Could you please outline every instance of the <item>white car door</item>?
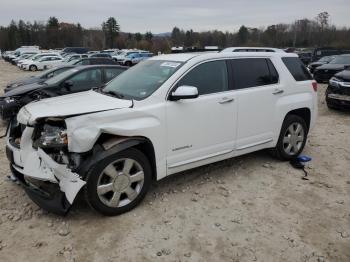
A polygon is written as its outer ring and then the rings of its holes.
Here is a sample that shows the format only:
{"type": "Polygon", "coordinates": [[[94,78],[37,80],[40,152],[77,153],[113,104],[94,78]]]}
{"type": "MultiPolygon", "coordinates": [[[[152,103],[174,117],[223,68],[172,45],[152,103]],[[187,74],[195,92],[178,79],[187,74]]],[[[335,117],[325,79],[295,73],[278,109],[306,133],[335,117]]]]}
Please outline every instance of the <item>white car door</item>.
{"type": "Polygon", "coordinates": [[[177,87],[185,85],[197,87],[199,93],[199,97],[192,99],[186,99],[175,101],[167,101],[166,106],[167,140],[167,158],[168,174],[170,174],[193,167],[212,162],[222,159],[229,154],[233,152],[235,146],[236,122],[236,98],[234,90],[230,90],[231,84],[226,60],[219,60],[206,62],[196,66],[181,78],[171,92],[173,92],[177,87]]]}
{"type": "Polygon", "coordinates": [[[231,60],[231,67],[233,71],[234,85],[236,91],[238,111],[237,126],[237,133],[236,146],[237,154],[250,152],[255,150],[264,147],[269,143],[273,141],[276,126],[280,124],[276,122],[278,118],[276,110],[276,104],[279,98],[283,97],[283,86],[279,81],[278,74],[273,64],[269,58],[242,58],[231,60]]]}

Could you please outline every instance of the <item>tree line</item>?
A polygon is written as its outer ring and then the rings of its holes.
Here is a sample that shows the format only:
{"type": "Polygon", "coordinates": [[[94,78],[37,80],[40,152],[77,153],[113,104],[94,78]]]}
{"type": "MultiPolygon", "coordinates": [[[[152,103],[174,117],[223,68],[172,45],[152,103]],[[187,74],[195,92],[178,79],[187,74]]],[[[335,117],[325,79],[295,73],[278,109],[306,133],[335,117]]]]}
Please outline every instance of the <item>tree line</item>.
{"type": "Polygon", "coordinates": [[[13,21],[7,26],[0,26],[0,50],[12,50],[22,45],[37,45],[45,49],[62,48],[66,46],[83,46],[88,47],[92,50],[99,50],[109,48],[136,48],[149,50],[153,52],[169,52],[172,46],[180,46],[202,48],[206,46],[217,46],[221,48],[229,46],[266,46],[283,48],[286,47],[301,47],[308,48],[328,46],[340,48],[350,48],[350,27],[345,27],[339,28],[334,25],[330,24],[330,15],[326,12],[322,12],[313,19],[301,19],[289,24],[276,24],[265,27],[249,27],[242,25],[238,31],[234,32],[215,30],[211,31],[197,32],[190,30],[184,30],[177,27],[173,28],[172,32],[160,35],[155,35],[151,32],[141,33],[131,33],[121,32],[121,28],[116,19],[112,17],[103,22],[100,28],[85,29],[78,23],[76,24],[61,22],[55,17],[51,17],[45,22],[33,21],[35,22],[13,21]]]}

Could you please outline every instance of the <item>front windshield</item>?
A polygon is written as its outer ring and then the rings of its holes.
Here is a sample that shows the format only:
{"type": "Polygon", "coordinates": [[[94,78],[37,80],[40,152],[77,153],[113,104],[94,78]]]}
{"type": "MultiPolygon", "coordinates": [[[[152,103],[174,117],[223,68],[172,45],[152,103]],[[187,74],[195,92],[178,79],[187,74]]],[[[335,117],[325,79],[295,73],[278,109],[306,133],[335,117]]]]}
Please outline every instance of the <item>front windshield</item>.
{"type": "Polygon", "coordinates": [[[330,60],[330,57],[326,56],[321,58],[317,61],[322,62],[326,62],[330,60]]]}
{"type": "Polygon", "coordinates": [[[48,85],[54,85],[60,82],[67,77],[74,73],[78,71],[77,69],[73,68],[71,69],[70,69],[49,79],[44,82],[45,83],[48,85]]]}
{"type": "Polygon", "coordinates": [[[103,92],[112,93],[118,94],[121,97],[128,99],[142,100],[149,96],[154,92],[172,75],[180,68],[182,64],[181,62],[158,60],[147,60],[127,70],[123,73],[110,82],[108,84],[103,90],[103,92]]]}
{"type": "Polygon", "coordinates": [[[339,56],[335,58],[329,63],[332,64],[350,64],[350,56],[339,56]]]}
{"type": "Polygon", "coordinates": [[[36,56],[31,60],[36,61],[43,57],[43,55],[37,55],[39,56],[36,56]]]}
{"type": "Polygon", "coordinates": [[[30,59],[37,55],[38,54],[32,54],[30,55],[29,55],[24,58],[29,59],[30,59]]]}

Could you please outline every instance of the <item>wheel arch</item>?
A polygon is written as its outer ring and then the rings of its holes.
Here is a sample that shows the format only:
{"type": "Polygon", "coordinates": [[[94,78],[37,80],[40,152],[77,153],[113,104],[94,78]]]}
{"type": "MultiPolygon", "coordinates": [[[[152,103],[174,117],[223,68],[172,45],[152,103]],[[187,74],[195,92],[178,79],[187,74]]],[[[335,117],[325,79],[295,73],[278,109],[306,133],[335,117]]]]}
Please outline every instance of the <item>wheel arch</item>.
{"type": "Polygon", "coordinates": [[[311,110],[309,108],[305,107],[304,107],[302,108],[295,109],[290,111],[286,114],[284,120],[289,115],[296,115],[302,118],[305,122],[309,131],[310,127],[311,119],[311,110]]]}
{"type": "Polygon", "coordinates": [[[110,154],[113,154],[125,150],[129,148],[134,148],[142,152],[149,161],[152,169],[152,179],[157,181],[157,167],[154,147],[152,141],[146,137],[140,136],[130,136],[132,137],[120,136],[106,133],[102,133],[97,140],[92,150],[92,154],[84,163],[81,170],[80,174],[86,174],[92,166],[103,158],[110,154]]]}

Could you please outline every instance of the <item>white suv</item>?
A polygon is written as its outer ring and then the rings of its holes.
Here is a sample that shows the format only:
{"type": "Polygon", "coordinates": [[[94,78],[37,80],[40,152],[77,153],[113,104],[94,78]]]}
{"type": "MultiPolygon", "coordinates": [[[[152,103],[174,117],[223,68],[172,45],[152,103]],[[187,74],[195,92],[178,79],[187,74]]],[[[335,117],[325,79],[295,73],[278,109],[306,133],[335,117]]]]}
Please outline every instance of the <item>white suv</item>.
{"type": "Polygon", "coordinates": [[[310,128],[314,125],[317,113],[317,86],[306,69],[295,54],[266,52],[232,52],[226,53],[191,54],[176,54],[153,57],[129,69],[102,88],[82,93],[52,98],[28,104],[20,110],[17,119],[19,124],[14,123],[10,125],[7,140],[7,153],[13,172],[23,183],[29,196],[42,207],[54,212],[65,213],[83,187],[86,199],[93,208],[106,215],[120,214],[133,208],[143,199],[153,179],[158,180],[174,173],[266,148],[271,149],[279,159],[288,160],[294,158],[303,150],[310,128]]]}

